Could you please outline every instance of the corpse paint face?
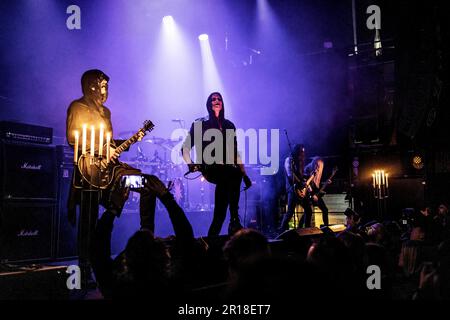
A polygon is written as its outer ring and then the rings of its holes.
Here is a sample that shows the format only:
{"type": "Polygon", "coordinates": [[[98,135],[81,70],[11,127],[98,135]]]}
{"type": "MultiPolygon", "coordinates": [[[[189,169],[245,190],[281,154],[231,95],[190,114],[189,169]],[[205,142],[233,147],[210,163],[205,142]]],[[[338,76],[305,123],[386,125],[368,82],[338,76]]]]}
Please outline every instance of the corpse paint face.
{"type": "Polygon", "coordinates": [[[219,117],[220,111],[222,110],[223,106],[223,102],[221,96],[217,94],[213,94],[211,98],[212,104],[212,109],[214,112],[216,117],[219,117]]]}

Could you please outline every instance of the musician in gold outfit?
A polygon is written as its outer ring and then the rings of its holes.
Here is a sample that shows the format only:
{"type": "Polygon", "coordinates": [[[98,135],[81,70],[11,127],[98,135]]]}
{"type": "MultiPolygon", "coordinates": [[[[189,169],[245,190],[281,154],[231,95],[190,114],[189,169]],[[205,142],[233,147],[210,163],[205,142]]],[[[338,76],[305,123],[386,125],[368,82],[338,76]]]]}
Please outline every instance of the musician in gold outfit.
{"type": "MultiPolygon", "coordinates": [[[[115,169],[113,181],[107,189],[101,190],[100,203],[104,208],[119,217],[128,197],[129,189],[124,187],[121,183],[123,175],[138,175],[143,176],[145,181],[146,175],[141,173],[141,171],[121,162],[114,158],[114,148],[124,142],[119,140],[114,140],[113,131],[113,127],[111,121],[111,112],[104,104],[108,97],[108,86],[109,78],[104,72],[95,69],[86,71],[82,76],[81,81],[83,96],[79,99],[73,101],[67,110],[66,129],[67,142],[73,147],[75,143],[74,131],[82,132],[83,125],[87,125],[87,144],[88,148],[90,144],[90,126],[92,125],[98,128],[101,123],[105,131],[111,133],[111,161],[117,161],[120,165],[115,169]]],[[[154,219],[155,213],[156,197],[145,184],[144,187],[134,191],[140,192],[140,208],[141,228],[147,229],[154,232],[154,219]]],[[[68,209],[69,220],[74,226],[76,219],[76,207],[80,202],[81,189],[85,188],[89,188],[89,184],[81,179],[78,170],[75,170],[69,198],[68,209]],[[80,189],[75,187],[80,185],[80,189]]],[[[99,141],[98,129],[96,133],[95,141],[99,141]]],[[[81,142],[79,146],[78,154],[81,155],[81,142]]],[[[139,139],[143,138],[143,133],[140,133],[139,139]]],[[[94,222],[98,213],[95,213],[94,222]]],[[[96,155],[99,150],[95,150],[96,155]]]]}

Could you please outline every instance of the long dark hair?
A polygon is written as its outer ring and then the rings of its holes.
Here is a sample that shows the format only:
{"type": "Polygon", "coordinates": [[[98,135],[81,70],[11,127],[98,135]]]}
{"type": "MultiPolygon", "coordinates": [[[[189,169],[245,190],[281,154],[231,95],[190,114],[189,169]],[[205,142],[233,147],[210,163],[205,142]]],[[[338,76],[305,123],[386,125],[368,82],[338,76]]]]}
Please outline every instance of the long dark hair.
{"type": "Polygon", "coordinates": [[[207,110],[210,117],[210,121],[211,119],[215,119],[214,111],[212,109],[212,96],[214,95],[218,95],[222,100],[222,109],[219,114],[219,120],[221,123],[224,119],[224,103],[222,95],[218,92],[213,92],[208,96],[206,104],[207,110]]]}

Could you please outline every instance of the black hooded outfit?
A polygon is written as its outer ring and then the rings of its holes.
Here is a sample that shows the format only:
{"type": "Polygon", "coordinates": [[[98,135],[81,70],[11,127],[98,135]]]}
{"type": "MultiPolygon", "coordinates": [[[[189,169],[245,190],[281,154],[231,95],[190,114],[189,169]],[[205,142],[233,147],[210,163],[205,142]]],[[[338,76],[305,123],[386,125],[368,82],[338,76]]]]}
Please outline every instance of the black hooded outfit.
{"type": "MultiPolygon", "coordinates": [[[[240,187],[243,175],[238,164],[237,146],[237,142],[235,134],[236,128],[234,124],[224,117],[224,105],[222,100],[222,108],[217,119],[212,108],[212,95],[218,95],[222,98],[220,93],[216,92],[209,95],[206,105],[209,117],[199,119],[192,123],[189,133],[183,145],[183,150],[191,150],[194,145],[196,150],[196,159],[195,164],[202,166],[202,173],[206,180],[216,185],[215,190],[215,199],[213,220],[208,232],[208,236],[215,236],[219,235],[223,224],[225,220],[228,207],[230,211],[230,222],[228,232],[231,234],[238,229],[242,228],[238,212],[240,195],[240,187]],[[202,156],[205,149],[216,140],[206,141],[202,138],[208,129],[219,129],[222,135],[222,155],[218,155],[214,163],[208,164],[202,156]],[[201,131],[202,137],[195,137],[195,126],[201,124],[201,131]],[[228,134],[232,134],[232,139],[227,139],[228,134]],[[201,141],[201,145],[196,145],[197,141],[201,141]]],[[[215,157],[215,151],[213,151],[211,156],[215,157]]]]}
{"type": "MultiPolygon", "coordinates": [[[[100,84],[102,80],[108,81],[109,77],[100,70],[88,70],[83,75],[81,80],[83,95],[81,98],[72,102],[67,110],[66,129],[67,141],[74,148],[74,131],[82,132],[82,125],[87,124],[89,129],[91,124],[97,126],[102,122],[106,132],[110,132],[112,137],[111,144],[112,148],[120,145],[123,141],[113,139],[113,130],[111,120],[111,112],[103,103],[108,96],[102,97],[100,90],[100,84]]],[[[100,203],[104,208],[112,213],[116,216],[120,216],[123,207],[129,195],[121,185],[121,180],[124,175],[143,175],[139,169],[136,169],[124,163],[120,163],[120,166],[116,169],[114,179],[109,188],[104,190],[100,190],[100,203]]],[[[154,220],[156,201],[156,197],[146,186],[138,191],[140,194],[140,204],[141,228],[149,229],[154,232],[154,220]]],[[[76,218],[76,206],[81,203],[81,191],[89,188],[89,184],[82,179],[78,170],[75,169],[68,201],[68,217],[70,222],[75,226],[76,218]]],[[[92,212],[90,229],[94,230],[98,215],[98,212],[92,212]]],[[[90,134],[88,129],[87,141],[90,141],[90,134]]],[[[79,145],[79,155],[81,155],[81,142],[79,145]]],[[[95,141],[99,141],[98,132],[95,141]]]]}

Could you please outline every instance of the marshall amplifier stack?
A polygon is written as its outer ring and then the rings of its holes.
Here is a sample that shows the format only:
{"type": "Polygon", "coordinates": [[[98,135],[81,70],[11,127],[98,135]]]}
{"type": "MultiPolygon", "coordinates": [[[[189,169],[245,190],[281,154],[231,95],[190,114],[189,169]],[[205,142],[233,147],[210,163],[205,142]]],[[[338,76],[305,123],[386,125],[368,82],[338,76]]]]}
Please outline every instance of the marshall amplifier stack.
{"type": "Polygon", "coordinates": [[[57,193],[58,189],[56,147],[51,145],[53,130],[49,128],[12,122],[0,122],[0,170],[1,174],[0,185],[0,262],[48,260],[52,258],[54,248],[53,247],[54,227],[57,209],[57,193]]]}

